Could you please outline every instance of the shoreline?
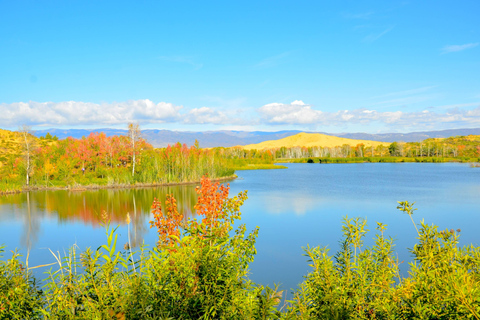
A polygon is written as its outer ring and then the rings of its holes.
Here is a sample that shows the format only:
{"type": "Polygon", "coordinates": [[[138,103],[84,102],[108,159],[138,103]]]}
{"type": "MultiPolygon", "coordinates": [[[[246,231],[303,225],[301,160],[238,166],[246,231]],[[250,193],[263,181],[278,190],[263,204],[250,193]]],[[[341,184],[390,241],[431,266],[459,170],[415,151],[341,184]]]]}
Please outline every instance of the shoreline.
{"type": "Polygon", "coordinates": [[[309,158],[298,158],[294,159],[282,158],[275,159],[276,163],[282,164],[283,163],[306,163],[329,164],[338,164],[361,163],[467,163],[474,164],[478,163],[480,158],[476,158],[462,159],[455,158],[419,157],[373,157],[375,158],[367,157],[339,158],[331,158],[311,157],[309,158]],[[310,160],[313,162],[308,162],[310,160]]]}
{"type": "MultiPolygon", "coordinates": [[[[33,191],[57,191],[62,190],[74,192],[81,192],[89,190],[112,189],[128,189],[143,188],[164,187],[169,186],[192,185],[198,185],[202,182],[199,180],[197,181],[176,182],[164,183],[142,183],[130,185],[131,184],[104,185],[82,185],[62,187],[51,187],[39,186],[25,187],[20,190],[10,191],[0,191],[0,196],[7,195],[22,193],[33,191]]],[[[211,179],[212,182],[223,182],[237,179],[238,177],[235,173],[234,175],[226,177],[211,179]]]]}

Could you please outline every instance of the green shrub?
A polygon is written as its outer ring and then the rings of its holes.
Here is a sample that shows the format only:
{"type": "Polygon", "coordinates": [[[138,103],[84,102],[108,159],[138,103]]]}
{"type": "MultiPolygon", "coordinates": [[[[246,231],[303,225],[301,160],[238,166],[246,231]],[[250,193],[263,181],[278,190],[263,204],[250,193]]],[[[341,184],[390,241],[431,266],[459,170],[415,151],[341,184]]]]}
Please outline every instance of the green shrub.
{"type": "MultiPolygon", "coordinates": [[[[34,277],[19,260],[19,254],[14,252],[11,259],[7,261],[0,261],[0,319],[32,319],[39,318],[42,314],[44,302],[43,297],[43,292],[39,288],[34,277]]],[[[4,251],[4,247],[0,245],[0,256],[4,251]]]]}
{"type": "Polygon", "coordinates": [[[344,238],[341,244],[341,249],[333,258],[328,254],[330,250],[325,247],[307,247],[305,250],[311,264],[312,270],[295,294],[289,311],[290,315],[303,319],[342,319],[369,318],[372,313],[378,318],[391,313],[391,309],[394,290],[393,286],[398,276],[398,267],[393,254],[393,239],[382,236],[386,225],[379,224],[377,229],[381,232],[376,237],[374,246],[370,248],[363,248],[363,238],[368,230],[366,228],[366,221],[362,219],[351,219],[345,218],[343,229],[344,238]]]}
{"type": "MultiPolygon", "coordinates": [[[[326,247],[309,247],[305,248],[312,270],[295,293],[288,312],[288,318],[311,319],[480,319],[480,248],[472,246],[462,248],[458,247],[459,230],[438,231],[436,226],[429,226],[422,221],[418,230],[419,242],[411,251],[414,257],[414,262],[410,263],[409,277],[402,277],[399,273],[398,263],[393,253],[393,239],[382,236],[386,226],[379,223],[373,247],[364,247],[363,238],[367,232],[365,219],[344,219],[341,250],[333,258],[326,247]]],[[[405,201],[400,203],[398,208],[413,217],[413,205],[405,201]]]]}

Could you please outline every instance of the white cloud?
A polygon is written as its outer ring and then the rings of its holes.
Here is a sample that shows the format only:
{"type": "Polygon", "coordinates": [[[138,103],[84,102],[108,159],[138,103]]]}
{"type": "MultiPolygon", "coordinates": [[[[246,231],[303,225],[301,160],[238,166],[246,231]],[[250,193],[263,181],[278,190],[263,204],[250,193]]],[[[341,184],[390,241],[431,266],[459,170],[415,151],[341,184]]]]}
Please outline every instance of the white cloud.
{"type": "Polygon", "coordinates": [[[200,108],[195,108],[191,110],[187,114],[184,119],[184,123],[193,124],[224,124],[228,122],[228,118],[223,112],[217,111],[207,107],[202,107],[200,108]]]}
{"type": "Polygon", "coordinates": [[[296,100],[291,103],[293,105],[303,106],[306,104],[301,100],[296,100]]]}
{"type": "Polygon", "coordinates": [[[288,104],[278,103],[267,104],[257,109],[257,114],[250,112],[245,108],[223,108],[205,107],[188,109],[165,102],[155,103],[148,99],[109,103],[96,103],[71,101],[59,102],[34,102],[0,103],[0,127],[14,128],[24,124],[34,126],[71,127],[86,127],[123,126],[129,122],[138,122],[143,125],[154,124],[162,124],[174,126],[193,126],[198,125],[207,129],[209,125],[222,126],[234,126],[248,128],[268,127],[273,128],[293,128],[324,131],[331,127],[348,129],[354,127],[364,127],[366,132],[375,127],[383,126],[385,130],[417,130],[453,128],[480,127],[480,102],[435,106],[414,112],[398,111],[377,111],[372,103],[371,108],[354,109],[331,112],[320,110],[300,100],[296,100],[288,104]]]}
{"type": "Polygon", "coordinates": [[[462,51],[468,49],[473,48],[479,45],[480,43],[468,43],[470,44],[458,45],[448,45],[442,48],[441,50],[443,54],[449,53],[462,51]]]}
{"type": "MultiPolygon", "coordinates": [[[[187,124],[244,125],[247,121],[242,117],[244,112],[239,108],[228,108],[229,112],[222,112],[217,109],[208,107],[195,108],[187,111],[181,106],[177,106],[171,103],[163,102],[156,103],[147,99],[141,100],[131,100],[123,102],[103,103],[94,103],[73,101],[57,102],[21,102],[8,104],[0,102],[0,127],[12,128],[24,124],[34,126],[107,126],[125,125],[130,122],[138,122],[145,125],[150,124],[168,123],[187,124]]],[[[248,121],[251,125],[254,121],[248,121]]]]}
{"type": "Polygon", "coordinates": [[[68,101],[64,102],[21,102],[8,104],[4,103],[0,103],[0,113],[2,116],[0,119],[0,125],[6,127],[10,127],[23,124],[31,125],[58,126],[69,126],[86,125],[90,126],[99,125],[112,125],[123,124],[134,121],[142,123],[157,123],[174,122],[178,120],[180,116],[179,112],[182,107],[174,105],[170,103],[162,102],[156,104],[147,99],[142,100],[133,100],[117,103],[102,103],[100,104],[85,102],[68,101]]]}
{"type": "Polygon", "coordinates": [[[476,108],[475,109],[466,111],[465,113],[467,117],[476,117],[477,119],[477,123],[480,118],[480,106],[476,108]]]}
{"type": "Polygon", "coordinates": [[[265,105],[258,109],[258,110],[262,117],[267,123],[274,124],[311,124],[316,123],[321,120],[322,112],[317,110],[312,109],[310,105],[305,105],[302,101],[296,100],[290,104],[273,103],[265,105]]]}
{"type": "Polygon", "coordinates": [[[442,113],[432,112],[427,110],[416,112],[409,112],[395,111],[381,112],[374,110],[365,109],[343,110],[335,112],[325,112],[314,109],[309,105],[296,103],[287,104],[275,103],[271,103],[263,106],[257,110],[265,123],[275,125],[295,125],[302,126],[306,125],[317,128],[333,126],[363,125],[368,126],[379,123],[396,130],[407,129],[435,129],[456,126],[454,127],[480,126],[480,102],[473,104],[465,104],[461,106],[468,106],[475,105],[479,107],[471,110],[456,108],[448,110],[442,113]]]}

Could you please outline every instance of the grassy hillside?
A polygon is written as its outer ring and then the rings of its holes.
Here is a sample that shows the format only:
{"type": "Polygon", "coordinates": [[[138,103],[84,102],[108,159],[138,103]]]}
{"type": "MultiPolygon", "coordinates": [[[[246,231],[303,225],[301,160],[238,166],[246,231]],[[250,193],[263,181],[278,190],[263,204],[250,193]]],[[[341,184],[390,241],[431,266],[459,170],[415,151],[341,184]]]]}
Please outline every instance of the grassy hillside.
{"type": "MultiPolygon", "coordinates": [[[[21,132],[12,131],[0,129],[0,168],[7,163],[12,161],[16,158],[22,155],[24,146],[24,138],[21,132]]],[[[37,138],[32,135],[28,138],[33,142],[33,146],[37,148],[42,147],[56,143],[57,142],[53,139],[37,138]]]]}
{"type": "Polygon", "coordinates": [[[255,149],[259,150],[266,149],[272,149],[284,147],[313,147],[317,146],[333,148],[331,147],[346,145],[355,146],[359,144],[362,144],[367,147],[383,145],[387,146],[389,143],[375,141],[363,140],[357,140],[332,136],[316,133],[299,133],[299,134],[281,139],[267,141],[260,143],[243,146],[241,147],[248,150],[255,149]]]}
{"type": "Polygon", "coordinates": [[[6,130],[0,129],[0,167],[2,167],[8,160],[12,158],[17,157],[22,154],[22,138],[20,133],[6,130]]]}

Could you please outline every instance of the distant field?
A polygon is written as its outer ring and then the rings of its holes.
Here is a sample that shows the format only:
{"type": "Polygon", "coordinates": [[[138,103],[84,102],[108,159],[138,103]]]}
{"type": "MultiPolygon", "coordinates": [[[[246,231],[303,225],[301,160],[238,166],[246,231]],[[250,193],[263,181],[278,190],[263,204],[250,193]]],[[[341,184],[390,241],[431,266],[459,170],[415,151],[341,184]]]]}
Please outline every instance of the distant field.
{"type": "Polygon", "coordinates": [[[316,133],[300,133],[295,135],[284,138],[283,139],[266,141],[256,144],[245,145],[240,147],[248,150],[255,149],[259,150],[264,149],[272,149],[284,147],[314,147],[316,146],[333,148],[339,146],[345,145],[355,146],[362,143],[366,147],[376,147],[380,145],[388,146],[390,143],[377,141],[363,140],[357,140],[332,136],[316,133]]]}

